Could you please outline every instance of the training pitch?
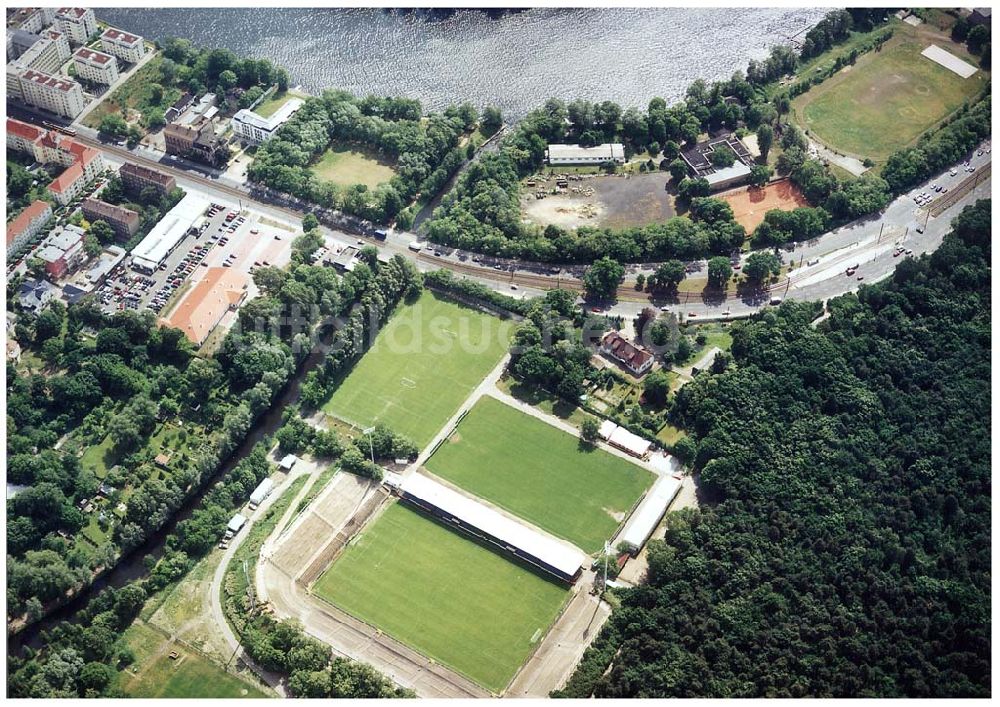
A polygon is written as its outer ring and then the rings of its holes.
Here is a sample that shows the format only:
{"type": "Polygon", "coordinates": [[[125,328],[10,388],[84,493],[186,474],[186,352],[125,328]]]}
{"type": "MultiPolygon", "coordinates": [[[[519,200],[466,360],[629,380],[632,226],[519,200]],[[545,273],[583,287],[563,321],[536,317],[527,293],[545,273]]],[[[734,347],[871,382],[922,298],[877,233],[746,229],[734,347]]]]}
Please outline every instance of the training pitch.
{"type": "Polygon", "coordinates": [[[472,493],[589,552],[601,550],[604,541],[611,538],[624,516],[654,479],[651,473],[628,461],[597,448],[582,449],[579,438],[523,413],[493,398],[483,397],[457,427],[457,432],[436,451],[426,464],[429,471],[472,493]]]}
{"type": "MultiPolygon", "coordinates": [[[[982,70],[964,79],[920,53],[932,42],[922,36],[890,40],[881,51],[863,54],[854,66],[847,67],[793,101],[793,109],[800,123],[831,149],[860,158],[868,157],[878,162],[884,161],[894,151],[910,144],[977,94],[988,82],[988,77],[982,70]]],[[[976,63],[962,47],[942,37],[933,41],[961,59],[976,63]]]]}
{"type": "Polygon", "coordinates": [[[767,211],[772,210],[792,210],[801,206],[808,206],[808,202],[795,184],[786,179],[775,182],[761,188],[746,187],[718,194],[717,197],[726,201],[732,208],[735,220],[750,234],[762,222],[767,211]]]}
{"type": "Polygon", "coordinates": [[[330,414],[363,427],[379,422],[408,437],[421,447],[426,445],[454,413],[476,385],[493,369],[506,351],[513,323],[462,306],[425,291],[416,303],[401,306],[378,335],[372,347],[341,382],[323,409],[330,414]]]}
{"type": "Polygon", "coordinates": [[[314,594],[380,629],[405,644],[464,675],[495,693],[502,691],[554,621],[569,593],[565,586],[549,580],[400,502],[391,505],[351,544],[314,585],[314,594]]]}

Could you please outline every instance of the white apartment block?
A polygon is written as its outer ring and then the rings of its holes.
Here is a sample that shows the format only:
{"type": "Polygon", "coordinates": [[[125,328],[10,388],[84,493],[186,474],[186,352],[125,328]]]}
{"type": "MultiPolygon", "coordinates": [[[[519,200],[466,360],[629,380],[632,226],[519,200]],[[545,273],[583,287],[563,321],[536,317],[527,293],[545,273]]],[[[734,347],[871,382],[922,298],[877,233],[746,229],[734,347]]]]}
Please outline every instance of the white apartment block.
{"type": "Polygon", "coordinates": [[[13,15],[8,17],[8,26],[32,33],[40,33],[42,29],[53,24],[55,16],[55,8],[51,7],[33,8],[27,7],[16,10],[13,15]]]}
{"type": "Polygon", "coordinates": [[[71,55],[71,49],[68,38],[66,34],[55,29],[49,29],[42,32],[42,37],[50,39],[56,45],[59,56],[62,61],[68,60],[71,55]]]}
{"type": "Polygon", "coordinates": [[[302,105],[303,101],[297,98],[290,98],[272,115],[267,118],[263,118],[256,113],[247,109],[242,109],[235,114],[231,121],[231,126],[234,132],[242,139],[250,144],[259,145],[273,137],[278,130],[302,105]]]}
{"type": "Polygon", "coordinates": [[[116,58],[108,54],[81,46],[73,55],[73,62],[78,77],[91,82],[110,85],[118,81],[119,75],[116,58]]]}
{"type": "Polygon", "coordinates": [[[80,8],[64,7],[58,9],[55,14],[55,22],[59,30],[68,36],[71,43],[77,45],[86,44],[87,40],[99,30],[93,10],[89,8],[80,8]]]}
{"type": "Polygon", "coordinates": [[[22,70],[33,69],[46,73],[56,73],[64,60],[60,57],[59,45],[51,39],[46,37],[40,37],[12,63],[22,70]]]}
{"type": "Polygon", "coordinates": [[[137,63],[145,54],[145,45],[142,37],[113,28],[107,28],[101,36],[101,44],[102,50],[128,63],[137,63]]]}
{"type": "Polygon", "coordinates": [[[20,77],[24,70],[13,62],[6,65],[6,82],[7,98],[10,100],[24,101],[24,97],[20,77]]]}
{"type": "Polygon", "coordinates": [[[62,116],[75,119],[82,111],[85,105],[85,100],[81,86],[77,82],[67,79],[59,78],[33,69],[29,69],[20,75],[21,93],[24,102],[62,116]]]}

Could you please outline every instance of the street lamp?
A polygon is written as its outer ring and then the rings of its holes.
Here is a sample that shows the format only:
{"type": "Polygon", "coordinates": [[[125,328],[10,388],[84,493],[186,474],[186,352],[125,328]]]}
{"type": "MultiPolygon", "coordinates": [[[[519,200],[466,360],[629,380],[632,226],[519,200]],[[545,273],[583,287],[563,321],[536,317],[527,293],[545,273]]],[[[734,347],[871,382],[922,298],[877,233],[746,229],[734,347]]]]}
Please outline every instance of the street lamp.
{"type": "Polygon", "coordinates": [[[374,426],[362,429],[363,434],[367,435],[369,440],[371,460],[374,465],[375,461],[373,451],[373,446],[371,434],[375,430],[374,426]]]}

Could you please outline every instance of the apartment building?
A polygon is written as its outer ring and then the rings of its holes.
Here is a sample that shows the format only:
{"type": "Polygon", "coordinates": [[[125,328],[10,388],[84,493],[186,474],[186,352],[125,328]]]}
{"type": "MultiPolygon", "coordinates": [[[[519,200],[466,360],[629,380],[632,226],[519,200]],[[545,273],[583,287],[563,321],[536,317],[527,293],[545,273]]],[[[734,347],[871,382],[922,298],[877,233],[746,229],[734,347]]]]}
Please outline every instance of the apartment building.
{"type": "Polygon", "coordinates": [[[246,142],[255,145],[259,145],[273,137],[281,126],[291,118],[304,102],[299,98],[290,98],[272,115],[267,118],[262,117],[256,113],[247,109],[242,109],[235,114],[231,121],[233,132],[246,142]]]}
{"type": "Polygon", "coordinates": [[[55,29],[50,28],[42,32],[41,37],[51,39],[56,46],[61,62],[69,59],[71,55],[71,48],[67,35],[55,29]]]}
{"type": "Polygon", "coordinates": [[[73,60],[77,75],[79,78],[96,83],[111,85],[119,79],[119,73],[116,58],[109,54],[84,47],[80,47],[73,55],[73,60]]]}
{"type": "Polygon", "coordinates": [[[110,204],[94,198],[85,198],[81,204],[81,209],[85,218],[91,222],[98,220],[102,220],[109,224],[120,240],[127,240],[138,231],[140,224],[140,216],[136,211],[120,206],[110,204]]]}
{"type": "Polygon", "coordinates": [[[149,186],[155,188],[161,196],[168,194],[176,187],[176,181],[172,176],[162,173],[156,170],[135,164],[126,162],[122,164],[119,173],[123,186],[126,191],[136,195],[149,186]]]}
{"type": "Polygon", "coordinates": [[[26,123],[8,118],[6,124],[7,146],[8,150],[23,152],[32,156],[36,162],[59,164],[67,168],[48,185],[48,189],[60,205],[68,204],[77,198],[87,184],[98,177],[106,168],[105,164],[100,152],[59,133],[46,131],[26,123]]]}
{"type": "Polygon", "coordinates": [[[102,50],[117,57],[121,60],[133,64],[142,59],[146,52],[145,44],[141,36],[129,33],[113,28],[108,28],[101,34],[101,46],[102,50]]]}
{"type": "Polygon", "coordinates": [[[74,118],[81,113],[85,105],[85,100],[81,86],[77,82],[67,79],[54,77],[50,74],[33,69],[29,69],[19,75],[21,100],[26,103],[68,118],[74,118]]]}
{"type": "Polygon", "coordinates": [[[55,19],[55,7],[49,7],[36,8],[30,7],[25,7],[16,9],[7,19],[8,27],[21,30],[32,33],[39,33],[46,27],[52,25],[55,19]]]}
{"type": "Polygon", "coordinates": [[[25,41],[29,37],[34,37],[35,41],[25,48],[15,60],[10,62],[24,70],[33,69],[47,73],[53,73],[57,72],[63,61],[60,55],[59,45],[50,38],[36,35],[19,35],[18,41],[25,41]]]}
{"type": "Polygon", "coordinates": [[[76,45],[84,45],[91,36],[97,33],[98,27],[95,15],[91,8],[80,8],[64,7],[58,9],[55,14],[55,22],[57,29],[67,35],[71,44],[76,45]]]}
{"type": "Polygon", "coordinates": [[[183,125],[175,123],[168,124],[164,130],[166,153],[192,158],[210,164],[220,165],[228,161],[229,153],[226,141],[215,134],[213,122],[202,117],[187,125],[183,125]]]}
{"type": "Polygon", "coordinates": [[[52,209],[50,204],[44,201],[37,200],[24,209],[16,218],[7,225],[7,241],[6,250],[8,258],[31,242],[34,238],[46,225],[52,219],[52,209]]]}

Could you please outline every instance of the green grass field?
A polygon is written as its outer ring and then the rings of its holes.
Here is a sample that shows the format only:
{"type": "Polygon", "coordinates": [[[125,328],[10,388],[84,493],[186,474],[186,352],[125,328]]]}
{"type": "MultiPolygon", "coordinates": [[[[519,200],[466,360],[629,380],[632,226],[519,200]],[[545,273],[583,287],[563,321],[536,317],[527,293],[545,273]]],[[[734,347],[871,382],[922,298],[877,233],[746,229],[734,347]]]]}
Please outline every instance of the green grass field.
{"type": "Polygon", "coordinates": [[[306,98],[306,96],[294,91],[287,91],[285,92],[276,92],[260,103],[253,111],[260,116],[266,118],[272,115],[292,97],[306,98]]]}
{"type": "Polygon", "coordinates": [[[401,306],[379,333],[372,347],[342,381],[323,409],[337,417],[364,427],[378,421],[407,436],[422,448],[427,444],[456,410],[471,391],[498,362],[507,348],[513,323],[455,304],[426,290],[416,303],[401,306]]]}
{"type": "Polygon", "coordinates": [[[143,698],[260,698],[268,696],[253,685],[231,675],[210,661],[176,643],[172,643],[160,632],[137,621],[125,631],[125,638],[138,660],[125,672],[120,675],[121,687],[130,697],[143,698]],[[169,658],[170,651],[177,651],[179,655],[175,661],[169,658]]]}
{"type": "Polygon", "coordinates": [[[933,127],[978,93],[989,81],[988,75],[981,70],[966,80],[920,54],[932,42],[978,68],[978,62],[961,47],[940,36],[914,33],[900,29],[895,37],[886,44],[881,52],[870,52],[862,56],[853,67],[849,67],[794,100],[793,110],[799,123],[832,149],[858,157],[867,157],[881,163],[894,151],[912,143],[923,133],[933,127]]]}
{"type": "Polygon", "coordinates": [[[334,563],[315,584],[314,593],[496,693],[505,687],[556,618],[569,590],[506,558],[399,502],[387,509],[334,563]]]}
{"type": "Polygon", "coordinates": [[[357,146],[344,144],[331,146],[310,169],[319,178],[344,186],[364,184],[371,188],[388,181],[396,174],[393,166],[380,159],[373,153],[357,146]]]}
{"type": "Polygon", "coordinates": [[[433,473],[590,552],[600,550],[605,540],[610,539],[622,518],[654,479],[652,474],[636,465],[599,449],[582,449],[578,438],[519,411],[493,398],[483,397],[458,426],[457,430],[427,462],[427,468],[433,473]]]}

